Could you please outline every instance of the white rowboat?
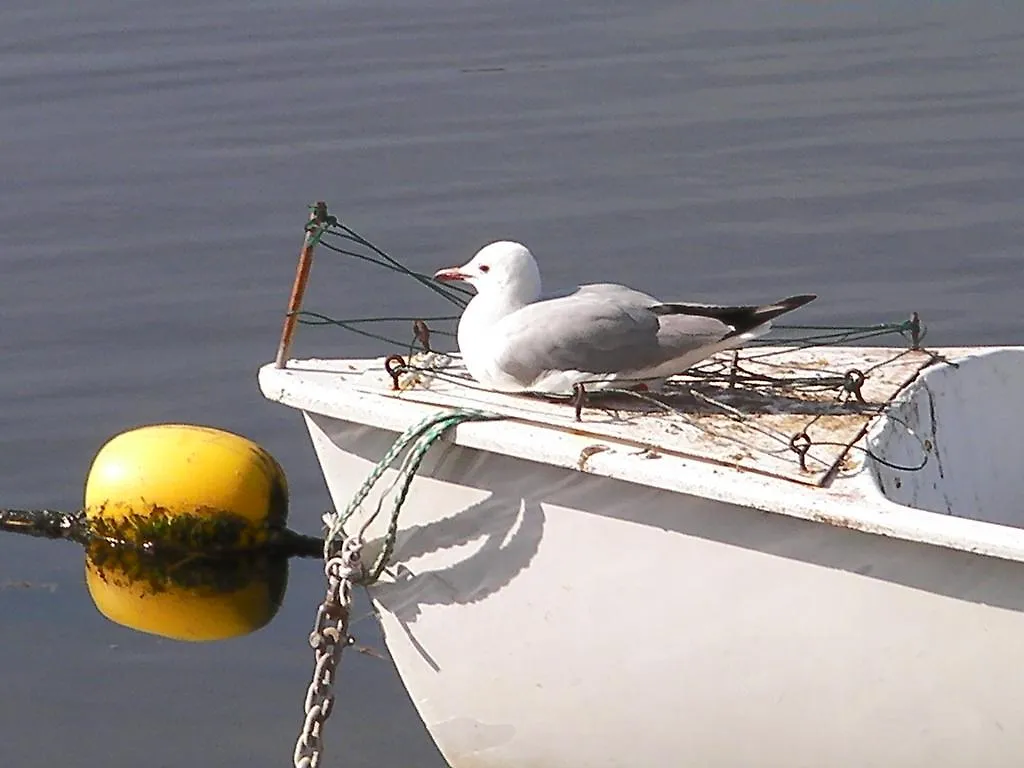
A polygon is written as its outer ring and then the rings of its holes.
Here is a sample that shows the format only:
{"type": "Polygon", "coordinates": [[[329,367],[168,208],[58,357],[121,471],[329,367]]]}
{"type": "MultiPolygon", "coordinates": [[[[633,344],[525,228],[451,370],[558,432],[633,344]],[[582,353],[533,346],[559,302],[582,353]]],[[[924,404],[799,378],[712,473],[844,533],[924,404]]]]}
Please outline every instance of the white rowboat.
{"type": "MultiPolygon", "coordinates": [[[[739,355],[745,381],[730,390],[727,354],[711,366],[721,377],[693,382],[696,398],[679,389],[669,410],[629,397],[585,408],[578,423],[569,404],[478,391],[444,371],[402,378],[396,391],[380,360],[293,360],[259,370],[264,396],[302,412],[335,506],[342,510],[401,430],[444,408],[476,408],[502,415],[502,420],[461,424],[429,452],[403,507],[393,565],[370,591],[382,618],[387,644],[418,712],[447,761],[456,768],[600,768],[648,766],[1007,766],[1020,764],[1024,739],[1024,347],[909,350],[836,346],[801,350],[751,348],[739,355]],[[757,387],[762,365],[776,381],[802,382],[801,387],[757,387]],[[836,390],[826,383],[851,371],[868,375],[836,390]]],[[[381,537],[386,520],[370,529],[381,537]]]]}

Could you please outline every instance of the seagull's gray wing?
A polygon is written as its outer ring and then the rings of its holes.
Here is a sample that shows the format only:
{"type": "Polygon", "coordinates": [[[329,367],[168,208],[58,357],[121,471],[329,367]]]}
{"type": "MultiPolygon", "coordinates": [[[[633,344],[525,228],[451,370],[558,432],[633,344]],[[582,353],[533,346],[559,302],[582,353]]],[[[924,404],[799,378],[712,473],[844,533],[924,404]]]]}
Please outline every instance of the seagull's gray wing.
{"type": "Polygon", "coordinates": [[[650,369],[720,340],[733,331],[732,327],[712,317],[655,314],[651,307],[660,305],[656,299],[627,287],[608,284],[583,286],[572,295],[531,304],[502,319],[494,328],[497,364],[500,369],[527,387],[544,374],[555,371],[579,371],[597,376],[650,369]]]}

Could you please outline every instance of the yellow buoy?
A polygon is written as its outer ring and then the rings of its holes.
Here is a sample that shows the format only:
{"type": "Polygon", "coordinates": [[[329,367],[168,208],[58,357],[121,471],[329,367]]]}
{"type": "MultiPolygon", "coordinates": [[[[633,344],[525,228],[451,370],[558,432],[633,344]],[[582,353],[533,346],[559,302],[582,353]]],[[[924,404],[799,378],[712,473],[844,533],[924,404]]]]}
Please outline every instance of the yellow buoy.
{"type": "Polygon", "coordinates": [[[281,466],[265,449],[244,437],[214,428],[184,424],[159,424],[134,429],[115,436],[102,446],[92,463],[85,489],[85,513],[93,533],[113,539],[159,539],[172,536],[178,542],[201,547],[208,543],[223,549],[242,549],[263,543],[271,530],[284,528],[288,511],[287,482],[281,466]]]}
{"type": "Polygon", "coordinates": [[[278,611],[287,586],[288,560],[283,554],[241,553],[229,557],[213,559],[184,555],[173,558],[159,557],[137,550],[111,546],[94,540],[87,548],[86,581],[89,593],[100,613],[115,623],[143,632],[177,640],[199,642],[220,640],[248,634],[267,624],[278,611]]]}

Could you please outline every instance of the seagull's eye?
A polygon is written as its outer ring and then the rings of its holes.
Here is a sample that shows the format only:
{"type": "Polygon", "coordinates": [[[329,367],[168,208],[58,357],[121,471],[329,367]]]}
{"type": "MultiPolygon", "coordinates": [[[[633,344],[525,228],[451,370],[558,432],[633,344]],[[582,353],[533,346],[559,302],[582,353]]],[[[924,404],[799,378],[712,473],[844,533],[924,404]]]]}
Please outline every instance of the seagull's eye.
{"type": "Polygon", "coordinates": [[[480,265],[479,269],[481,273],[485,273],[489,272],[490,267],[487,265],[480,265]]]}

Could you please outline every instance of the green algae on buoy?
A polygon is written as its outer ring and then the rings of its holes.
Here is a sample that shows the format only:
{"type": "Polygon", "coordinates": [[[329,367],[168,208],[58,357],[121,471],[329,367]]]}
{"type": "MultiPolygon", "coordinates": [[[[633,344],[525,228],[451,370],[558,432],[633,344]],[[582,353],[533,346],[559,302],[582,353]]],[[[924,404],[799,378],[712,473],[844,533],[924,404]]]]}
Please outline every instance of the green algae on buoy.
{"type": "Polygon", "coordinates": [[[95,540],[86,547],[86,582],[89,593],[98,611],[114,623],[142,632],[180,641],[207,642],[227,639],[251,633],[266,625],[279,610],[287,586],[288,558],[281,553],[241,552],[225,557],[207,558],[189,553],[168,557],[95,540]]]}

